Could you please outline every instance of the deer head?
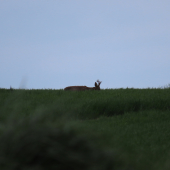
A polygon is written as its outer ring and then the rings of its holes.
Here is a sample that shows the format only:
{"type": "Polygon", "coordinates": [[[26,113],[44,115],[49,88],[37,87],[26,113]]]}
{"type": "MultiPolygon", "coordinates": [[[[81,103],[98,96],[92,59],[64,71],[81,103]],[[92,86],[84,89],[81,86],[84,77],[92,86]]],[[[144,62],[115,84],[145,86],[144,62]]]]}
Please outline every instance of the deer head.
{"type": "Polygon", "coordinates": [[[96,83],[95,81],[95,87],[92,89],[96,90],[100,90],[100,84],[103,82],[98,80],[97,81],[96,83]],[[98,84],[97,85],[97,83],[98,83],[98,84]]]}

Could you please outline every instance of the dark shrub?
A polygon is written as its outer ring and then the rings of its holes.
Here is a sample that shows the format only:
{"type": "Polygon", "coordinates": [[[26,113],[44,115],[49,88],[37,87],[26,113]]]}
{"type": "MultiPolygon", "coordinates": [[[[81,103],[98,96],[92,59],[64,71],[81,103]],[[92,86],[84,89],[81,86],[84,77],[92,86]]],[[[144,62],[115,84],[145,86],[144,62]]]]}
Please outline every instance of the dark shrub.
{"type": "Polygon", "coordinates": [[[12,128],[5,129],[0,138],[0,169],[3,170],[53,170],[53,169],[58,170],[105,170],[118,169],[115,167],[119,166],[118,161],[114,161],[113,154],[109,153],[96,149],[84,138],[70,130],[65,128],[58,129],[47,126],[38,125],[34,124],[30,124],[30,125],[22,123],[23,124],[13,126],[12,128]]]}

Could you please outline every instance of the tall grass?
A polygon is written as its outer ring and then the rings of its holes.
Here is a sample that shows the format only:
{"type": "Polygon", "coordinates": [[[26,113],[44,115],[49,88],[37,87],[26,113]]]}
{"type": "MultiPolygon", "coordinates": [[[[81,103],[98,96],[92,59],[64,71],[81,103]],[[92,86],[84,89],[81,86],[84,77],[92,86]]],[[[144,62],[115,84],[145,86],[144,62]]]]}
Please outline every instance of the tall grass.
{"type": "Polygon", "coordinates": [[[74,91],[52,90],[10,90],[0,89],[0,105],[1,119],[5,118],[7,115],[12,113],[26,116],[40,112],[48,112],[56,117],[62,117],[82,119],[86,119],[97,118],[101,116],[111,116],[123,114],[129,112],[136,112],[148,110],[157,110],[164,111],[170,109],[170,89],[120,89],[112,90],[90,91],[74,91]]]}

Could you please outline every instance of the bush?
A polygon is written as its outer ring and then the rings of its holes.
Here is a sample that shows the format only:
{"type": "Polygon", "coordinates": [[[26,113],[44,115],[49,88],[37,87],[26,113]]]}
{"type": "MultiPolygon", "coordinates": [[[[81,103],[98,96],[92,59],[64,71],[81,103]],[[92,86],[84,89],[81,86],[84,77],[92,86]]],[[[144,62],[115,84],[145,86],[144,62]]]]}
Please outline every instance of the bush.
{"type": "Polygon", "coordinates": [[[118,160],[117,162],[114,157],[113,159],[113,154],[105,152],[106,151],[96,149],[92,145],[87,139],[82,137],[71,130],[67,128],[52,128],[48,126],[44,126],[33,123],[29,124],[23,122],[12,127],[4,129],[4,131],[0,137],[0,169],[3,170],[52,170],[54,169],[61,170],[109,170],[114,169],[120,165],[118,160]]]}

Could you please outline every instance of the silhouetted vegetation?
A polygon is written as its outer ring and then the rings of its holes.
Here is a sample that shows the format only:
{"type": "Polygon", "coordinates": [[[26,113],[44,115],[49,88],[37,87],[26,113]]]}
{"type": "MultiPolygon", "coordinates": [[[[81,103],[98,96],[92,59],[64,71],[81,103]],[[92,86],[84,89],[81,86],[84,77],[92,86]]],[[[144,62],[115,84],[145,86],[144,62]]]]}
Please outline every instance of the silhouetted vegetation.
{"type": "Polygon", "coordinates": [[[8,125],[1,134],[0,139],[0,169],[15,170],[21,170],[25,169],[29,170],[47,170],[51,170],[55,169],[60,170],[91,170],[95,169],[102,170],[110,170],[117,169],[122,166],[120,161],[113,157],[113,153],[106,152],[98,149],[94,146],[85,138],[81,136],[76,134],[73,130],[66,128],[53,128],[49,126],[45,126],[39,123],[21,121],[23,122],[13,124],[9,127],[8,125]]]}

